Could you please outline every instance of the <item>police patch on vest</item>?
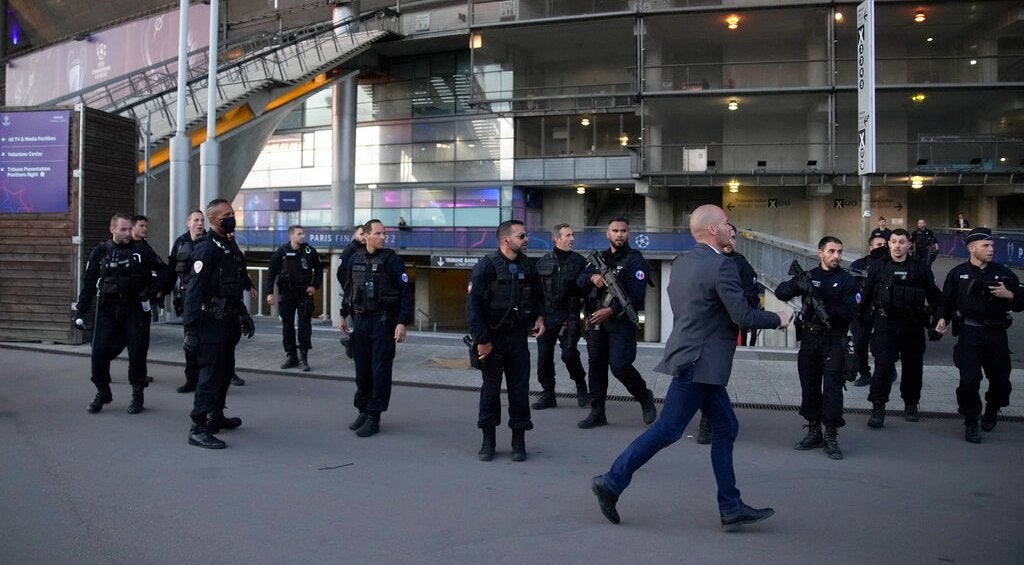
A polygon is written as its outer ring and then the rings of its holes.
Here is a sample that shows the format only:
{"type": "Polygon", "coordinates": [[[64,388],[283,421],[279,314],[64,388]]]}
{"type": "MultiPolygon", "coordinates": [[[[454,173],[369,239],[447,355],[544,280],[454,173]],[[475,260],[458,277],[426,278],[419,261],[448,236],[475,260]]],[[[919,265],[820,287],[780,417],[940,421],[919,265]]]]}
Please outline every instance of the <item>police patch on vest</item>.
{"type": "Polygon", "coordinates": [[[196,274],[200,273],[203,267],[203,262],[200,260],[198,260],[194,262],[193,269],[196,274]]]}
{"type": "Polygon", "coordinates": [[[467,294],[472,294],[473,284],[472,282],[469,282],[467,288],[467,294]]]}
{"type": "Polygon", "coordinates": [[[635,278],[640,281],[644,280],[646,275],[645,274],[642,270],[638,270],[635,274],[635,278]]]}
{"type": "MultiPolygon", "coordinates": [[[[407,283],[409,282],[409,278],[407,274],[402,272],[401,279],[403,283],[407,283]]],[[[471,286],[470,284],[470,288],[471,290],[471,286]]]]}

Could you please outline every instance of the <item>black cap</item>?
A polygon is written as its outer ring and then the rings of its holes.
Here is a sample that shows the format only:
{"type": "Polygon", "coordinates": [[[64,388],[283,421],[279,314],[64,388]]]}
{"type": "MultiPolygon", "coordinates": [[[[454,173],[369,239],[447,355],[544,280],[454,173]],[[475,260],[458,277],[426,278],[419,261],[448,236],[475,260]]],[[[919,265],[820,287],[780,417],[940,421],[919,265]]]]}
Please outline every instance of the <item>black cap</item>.
{"type": "Polygon", "coordinates": [[[978,227],[970,230],[964,242],[969,243],[976,241],[990,240],[992,239],[991,230],[990,228],[978,227]]]}

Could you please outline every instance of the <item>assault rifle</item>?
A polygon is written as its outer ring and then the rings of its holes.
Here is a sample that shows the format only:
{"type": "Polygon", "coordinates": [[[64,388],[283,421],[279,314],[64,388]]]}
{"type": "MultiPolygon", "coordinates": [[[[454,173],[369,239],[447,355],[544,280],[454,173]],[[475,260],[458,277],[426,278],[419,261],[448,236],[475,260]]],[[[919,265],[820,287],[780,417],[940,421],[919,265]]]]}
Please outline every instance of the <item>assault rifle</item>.
{"type": "Polygon", "coordinates": [[[607,293],[601,307],[609,307],[611,303],[612,299],[617,299],[623,308],[623,311],[633,324],[639,323],[639,317],[630,300],[624,291],[617,277],[614,272],[604,261],[601,257],[599,251],[595,250],[588,257],[588,261],[597,271],[604,281],[607,293]]]}
{"type": "Polygon", "coordinates": [[[801,266],[797,260],[793,260],[789,268],[788,273],[792,276],[796,277],[798,286],[802,290],[806,289],[804,297],[820,322],[826,326],[831,327],[828,314],[823,302],[816,288],[814,287],[809,275],[801,266]]]}

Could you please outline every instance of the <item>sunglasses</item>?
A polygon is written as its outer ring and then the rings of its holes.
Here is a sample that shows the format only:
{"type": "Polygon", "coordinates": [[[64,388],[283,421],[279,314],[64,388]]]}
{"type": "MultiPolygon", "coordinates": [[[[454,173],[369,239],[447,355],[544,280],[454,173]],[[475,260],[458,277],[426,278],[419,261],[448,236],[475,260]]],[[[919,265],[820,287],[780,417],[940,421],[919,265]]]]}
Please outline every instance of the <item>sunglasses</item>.
{"type": "Polygon", "coordinates": [[[529,237],[529,233],[527,232],[523,232],[512,236],[521,240],[525,239],[529,237]]]}

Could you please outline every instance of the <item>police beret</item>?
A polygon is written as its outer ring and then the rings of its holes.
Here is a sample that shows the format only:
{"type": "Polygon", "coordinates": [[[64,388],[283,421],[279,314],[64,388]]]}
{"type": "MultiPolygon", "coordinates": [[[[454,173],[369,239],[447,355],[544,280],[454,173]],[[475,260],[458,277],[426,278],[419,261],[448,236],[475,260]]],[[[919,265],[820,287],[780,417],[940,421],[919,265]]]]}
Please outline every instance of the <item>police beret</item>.
{"type": "Polygon", "coordinates": [[[970,243],[975,241],[990,240],[992,239],[991,230],[990,228],[978,227],[970,230],[966,238],[966,243],[970,243]]]}

